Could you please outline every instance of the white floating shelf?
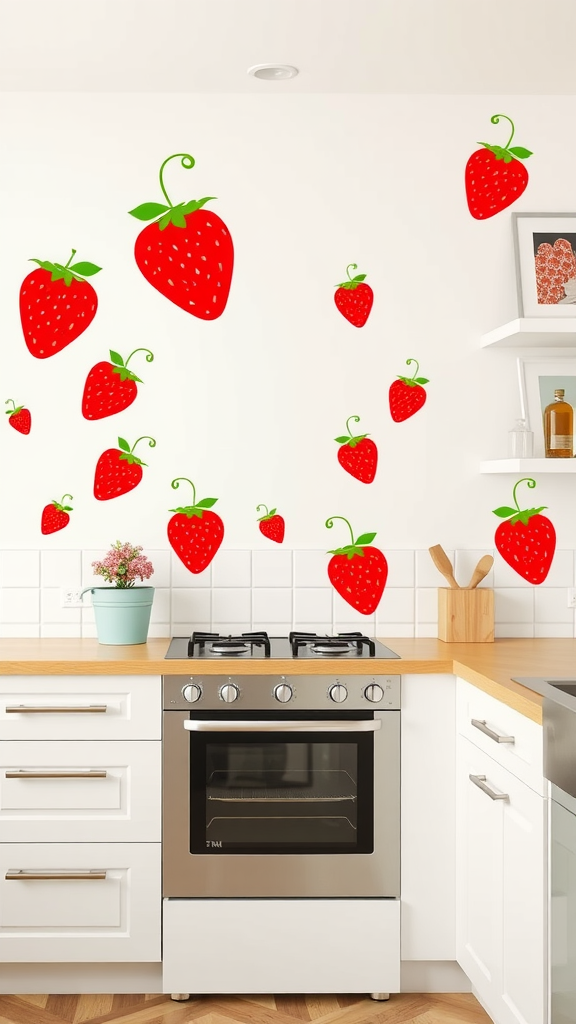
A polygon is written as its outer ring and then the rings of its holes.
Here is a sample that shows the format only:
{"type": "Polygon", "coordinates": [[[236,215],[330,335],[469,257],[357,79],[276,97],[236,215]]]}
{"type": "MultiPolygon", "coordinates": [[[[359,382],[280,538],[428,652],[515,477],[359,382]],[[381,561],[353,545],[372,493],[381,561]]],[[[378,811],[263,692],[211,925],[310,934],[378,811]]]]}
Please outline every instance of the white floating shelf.
{"type": "Polygon", "coordinates": [[[554,459],[538,458],[522,459],[510,458],[498,460],[485,461],[481,463],[480,470],[482,474],[502,473],[521,474],[551,473],[562,474],[576,474],[576,458],[568,459],[554,459]]]}
{"type": "Polygon", "coordinates": [[[576,317],[564,318],[519,318],[499,327],[488,333],[481,336],[480,347],[498,346],[519,347],[576,347],[576,317]]]}

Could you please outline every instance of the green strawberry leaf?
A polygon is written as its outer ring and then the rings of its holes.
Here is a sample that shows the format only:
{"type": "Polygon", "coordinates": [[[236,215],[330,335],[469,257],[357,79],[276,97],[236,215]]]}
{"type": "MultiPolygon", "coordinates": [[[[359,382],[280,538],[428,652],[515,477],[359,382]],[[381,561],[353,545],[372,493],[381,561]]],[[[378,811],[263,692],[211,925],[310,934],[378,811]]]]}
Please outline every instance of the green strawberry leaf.
{"type": "Polygon", "coordinates": [[[196,506],[189,506],[185,507],[179,507],[168,510],[178,514],[185,514],[188,518],[197,517],[202,518],[203,513],[201,509],[196,506]]]}
{"type": "Polygon", "coordinates": [[[203,207],[206,203],[217,198],[218,197],[209,196],[198,200],[194,200],[189,202],[183,206],[183,213],[186,214],[194,212],[199,209],[203,207]]]}
{"type": "Polygon", "coordinates": [[[126,440],[120,437],[118,437],[118,447],[121,449],[125,452],[130,453],[130,446],[126,440]]]}
{"type": "Polygon", "coordinates": [[[361,546],[366,545],[370,545],[375,538],[377,533],[373,532],[375,533],[370,533],[364,534],[358,537],[355,543],[356,545],[361,546]]]}
{"type": "Polygon", "coordinates": [[[80,262],[72,265],[69,269],[76,274],[85,277],[92,276],[99,272],[102,268],[90,262],[80,262]]]}
{"type": "Polygon", "coordinates": [[[346,444],[350,441],[350,437],[346,435],[342,435],[334,439],[337,443],[342,444],[346,444]]]}
{"type": "Polygon", "coordinates": [[[143,383],[143,381],[135,374],[125,366],[114,366],[113,369],[113,373],[118,374],[122,382],[127,380],[131,380],[136,382],[143,383]]]}
{"type": "Polygon", "coordinates": [[[268,518],[272,518],[276,513],[277,511],[276,507],[269,511],[268,518]]]}
{"type": "Polygon", "coordinates": [[[360,283],[364,281],[367,275],[365,274],[361,274],[356,276],[352,279],[352,283],[360,283]]]}
{"type": "Polygon", "coordinates": [[[127,461],[130,465],[134,464],[144,466],[149,465],[141,460],[135,455],[129,452],[127,453],[121,453],[120,457],[120,461],[127,461]]]}
{"type": "Polygon", "coordinates": [[[511,154],[507,151],[505,151],[503,157],[504,162],[508,164],[509,163],[514,159],[511,154]]]}
{"type": "Polygon", "coordinates": [[[345,555],[348,559],[352,559],[356,555],[364,558],[364,552],[363,548],[356,545],[348,545],[341,548],[328,551],[328,553],[335,555],[345,555]]]}
{"type": "Polygon", "coordinates": [[[507,506],[502,506],[492,512],[501,518],[507,518],[516,514],[518,510],[507,506]]]}
{"type": "Polygon", "coordinates": [[[414,379],[415,384],[423,385],[427,384],[429,381],[429,379],[421,377],[419,377],[414,379]]]}
{"type": "Polygon", "coordinates": [[[175,209],[171,217],[171,221],[174,226],[182,228],[186,228],[186,221],[184,213],[182,209],[175,209]]]}
{"type": "Polygon", "coordinates": [[[156,218],[169,209],[170,208],[162,204],[152,202],[150,203],[144,203],[130,211],[129,214],[142,221],[148,221],[156,218]]]}
{"type": "Polygon", "coordinates": [[[203,509],[207,509],[212,507],[216,503],[218,499],[216,498],[207,498],[200,501],[198,501],[194,507],[203,509]]]}
{"type": "Polygon", "coordinates": [[[59,506],[60,510],[65,511],[71,511],[74,509],[70,506],[59,506]]]}
{"type": "Polygon", "coordinates": [[[159,230],[163,230],[171,223],[171,219],[172,215],[171,212],[166,213],[158,222],[159,230]]]}
{"type": "Polygon", "coordinates": [[[540,506],[542,507],[517,512],[510,521],[510,524],[513,525],[520,521],[523,525],[527,525],[531,517],[540,513],[547,506],[540,506]]]}
{"type": "Polygon", "coordinates": [[[124,360],[120,354],[110,349],[109,354],[111,362],[117,366],[124,367],[124,360]]]}
{"type": "Polygon", "coordinates": [[[416,386],[416,380],[412,378],[408,378],[398,375],[397,374],[398,380],[399,380],[406,385],[410,387],[412,387],[416,386]]]}
{"type": "Polygon", "coordinates": [[[508,151],[516,157],[522,159],[526,159],[534,154],[530,151],[523,147],[516,146],[510,148],[508,151]]]}

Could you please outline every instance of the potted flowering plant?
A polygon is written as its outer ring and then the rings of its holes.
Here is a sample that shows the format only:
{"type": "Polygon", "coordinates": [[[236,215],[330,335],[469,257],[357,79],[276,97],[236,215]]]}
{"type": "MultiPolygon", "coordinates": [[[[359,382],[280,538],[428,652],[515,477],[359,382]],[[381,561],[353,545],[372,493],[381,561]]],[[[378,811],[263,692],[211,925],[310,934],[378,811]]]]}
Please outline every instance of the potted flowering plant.
{"type": "Polygon", "coordinates": [[[142,552],[142,546],[116,541],[102,560],[93,561],[92,565],[95,575],[101,576],[110,586],[85,588],[82,593],[91,592],[99,643],[110,645],[127,645],[146,643],[154,592],[153,586],[136,587],[136,579],[143,581],[150,578],[153,572],[153,565],[142,552]]]}

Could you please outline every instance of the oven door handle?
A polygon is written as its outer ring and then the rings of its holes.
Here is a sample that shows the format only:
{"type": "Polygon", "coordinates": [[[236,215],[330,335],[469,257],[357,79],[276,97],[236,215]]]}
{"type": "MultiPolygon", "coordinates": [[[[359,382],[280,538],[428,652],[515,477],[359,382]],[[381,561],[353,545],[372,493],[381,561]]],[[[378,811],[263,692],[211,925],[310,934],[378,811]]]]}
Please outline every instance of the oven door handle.
{"type": "Polygon", "coordinates": [[[337,722],[331,721],[303,721],[297,720],[281,722],[277,721],[215,721],[185,720],[183,724],[186,730],[198,732],[262,732],[285,733],[300,732],[313,733],[336,732],[374,732],[381,729],[381,720],[346,720],[337,722]]]}

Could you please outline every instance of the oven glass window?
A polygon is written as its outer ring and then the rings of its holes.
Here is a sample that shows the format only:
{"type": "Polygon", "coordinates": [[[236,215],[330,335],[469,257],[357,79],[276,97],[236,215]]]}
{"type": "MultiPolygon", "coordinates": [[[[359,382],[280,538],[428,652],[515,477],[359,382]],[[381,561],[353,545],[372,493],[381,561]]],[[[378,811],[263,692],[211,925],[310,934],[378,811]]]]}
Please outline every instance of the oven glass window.
{"type": "Polygon", "coordinates": [[[315,733],[293,734],[229,733],[191,734],[191,853],[197,853],[368,853],[373,851],[373,733],[315,733]]]}

